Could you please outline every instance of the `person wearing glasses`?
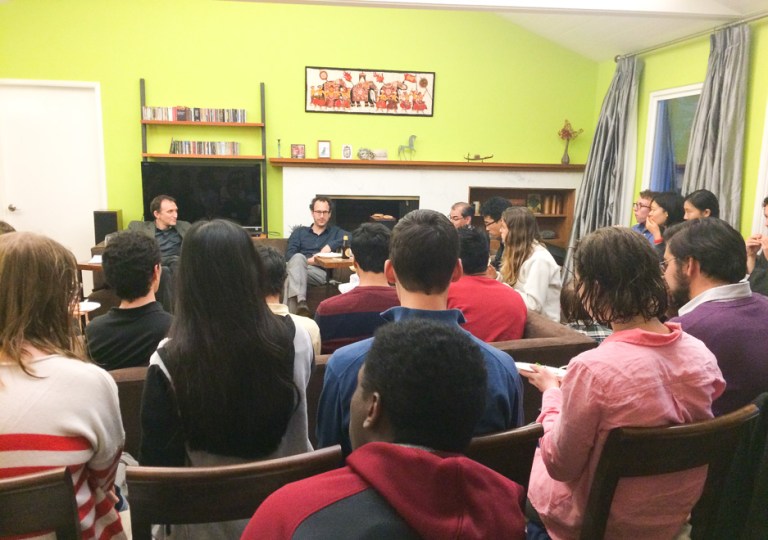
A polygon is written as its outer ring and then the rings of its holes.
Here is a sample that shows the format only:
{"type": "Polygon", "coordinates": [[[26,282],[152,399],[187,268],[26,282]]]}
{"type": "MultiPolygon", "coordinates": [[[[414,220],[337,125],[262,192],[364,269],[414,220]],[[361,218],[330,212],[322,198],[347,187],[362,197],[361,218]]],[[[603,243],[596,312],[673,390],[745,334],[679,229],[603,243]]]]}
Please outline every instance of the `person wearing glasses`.
{"type": "Polygon", "coordinates": [[[350,234],[337,226],[329,224],[331,216],[331,200],[325,197],[319,196],[313,199],[309,207],[311,211],[313,222],[311,226],[299,226],[293,230],[288,240],[286,256],[288,274],[287,287],[287,304],[292,313],[304,316],[312,316],[306,303],[307,285],[325,285],[327,275],[324,269],[315,265],[315,255],[319,253],[327,253],[339,250],[343,242],[343,236],[350,234]]]}
{"type": "Polygon", "coordinates": [[[458,229],[462,227],[471,226],[471,221],[474,214],[474,207],[468,203],[464,202],[455,202],[452,206],[448,216],[454,226],[458,229]]]}
{"type": "Polygon", "coordinates": [[[637,222],[631,229],[638,232],[647,238],[650,243],[653,243],[653,233],[646,228],[646,222],[651,206],[654,194],[651,190],[644,190],[639,193],[638,200],[633,205],[634,216],[637,222]]]}
{"type": "Polygon", "coordinates": [[[495,196],[490,198],[482,204],[480,212],[483,218],[485,228],[491,240],[499,241],[499,246],[490,264],[498,272],[501,266],[504,247],[500,230],[501,226],[500,222],[502,214],[508,207],[512,206],[509,200],[499,196],[495,196]]]}

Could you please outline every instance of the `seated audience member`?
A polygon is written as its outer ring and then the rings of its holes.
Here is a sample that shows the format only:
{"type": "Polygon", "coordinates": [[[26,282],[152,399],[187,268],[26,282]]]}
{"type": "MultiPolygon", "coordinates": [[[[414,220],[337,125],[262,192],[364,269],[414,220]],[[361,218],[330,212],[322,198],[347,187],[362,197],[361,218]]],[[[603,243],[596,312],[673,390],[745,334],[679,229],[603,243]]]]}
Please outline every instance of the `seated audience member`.
{"type": "Polygon", "coordinates": [[[673,192],[665,192],[663,193],[655,193],[651,204],[651,208],[646,221],[646,226],[653,236],[653,244],[657,252],[659,260],[663,260],[664,256],[665,247],[663,239],[663,233],[665,229],[683,221],[684,221],[684,211],[683,204],[684,200],[682,196],[673,192]]]}
{"type": "Polygon", "coordinates": [[[107,313],[92,320],[86,328],[87,345],[90,357],[107,370],[147,365],[158,344],[167,334],[172,318],[155,299],[160,280],[160,252],[155,241],[135,232],[125,231],[117,234],[105,248],[102,257],[103,269],[106,281],[120,299],[120,306],[112,308],[107,313]]]}
{"type": "Polygon", "coordinates": [[[0,235],[5,234],[12,232],[15,232],[16,230],[13,226],[4,221],[0,221],[0,235]]]}
{"type": "MultiPolygon", "coordinates": [[[[249,235],[240,226],[225,220],[195,222],[186,237],[177,275],[177,311],[168,336],[151,358],[143,393],[141,411],[142,434],[139,461],[141,465],[178,467],[223,465],[292,455],[309,451],[306,391],[313,359],[310,337],[304,329],[295,325],[290,317],[278,317],[269,311],[262,292],[263,266],[249,235]]],[[[173,526],[174,538],[238,538],[248,520],[232,522],[173,526]]]]}
{"type": "MultiPolygon", "coordinates": [[[[749,275],[749,281],[752,291],[764,295],[768,295],[768,235],[758,233],[751,236],[746,240],[747,258],[747,271],[749,275]]],[[[768,196],[763,201],[762,205],[765,222],[765,226],[768,227],[768,196]]]]}
{"type": "Polygon", "coordinates": [[[150,202],[150,210],[154,217],[154,221],[133,221],[129,223],[128,230],[137,232],[155,240],[160,250],[163,271],[161,275],[161,280],[157,295],[159,301],[167,311],[173,312],[173,305],[174,275],[181,252],[183,240],[191,225],[188,221],[178,221],[178,207],[174,198],[167,195],[159,195],[150,202]]]}
{"type": "Polygon", "coordinates": [[[347,459],[345,467],[287,485],[272,495],[259,507],[244,533],[242,539],[341,538],[398,538],[524,539],[525,520],[521,508],[524,495],[522,487],[491,470],[459,454],[465,451],[485,407],[486,376],[483,355],[469,335],[449,326],[428,320],[409,320],[388,325],[377,330],[375,340],[358,375],[358,382],[350,406],[350,434],[354,451],[347,459]]]}
{"type": "Polygon", "coordinates": [[[346,231],[334,225],[329,225],[331,214],[331,200],[325,197],[315,197],[309,206],[314,224],[308,227],[296,227],[292,232],[289,238],[285,257],[288,264],[287,302],[292,312],[306,316],[310,316],[310,312],[306,302],[307,285],[323,285],[327,278],[326,271],[322,268],[315,265],[315,255],[319,253],[328,253],[340,249],[346,231]]]}
{"type": "Polygon", "coordinates": [[[496,271],[500,270],[504,248],[504,244],[500,229],[500,222],[502,213],[512,205],[509,200],[499,196],[495,196],[490,198],[482,204],[480,212],[483,217],[485,229],[491,240],[499,241],[499,247],[495,254],[491,264],[496,271]]]}
{"type": "Polygon", "coordinates": [[[275,314],[282,317],[290,316],[295,324],[306,329],[310,336],[315,357],[321,354],[321,339],[320,330],[316,322],[307,317],[289,313],[288,306],[279,302],[287,275],[287,267],[283,256],[274,248],[258,244],[256,247],[264,268],[265,281],[264,286],[265,299],[270,310],[275,314]]]}
{"type": "Polygon", "coordinates": [[[711,192],[705,189],[700,189],[694,191],[685,197],[683,205],[684,211],[684,220],[688,220],[708,217],[719,218],[719,202],[716,196],[711,192]]]}
{"type": "MultiPolygon", "coordinates": [[[[532,365],[533,372],[524,374],[543,394],[541,413],[537,420],[545,427],[535,454],[528,494],[531,508],[527,509],[529,538],[542,524],[552,539],[578,538],[595,469],[609,431],[614,428],[627,426],[648,427],[701,421],[712,417],[712,401],[722,394],[725,384],[715,358],[702,342],[682,331],[679,324],[659,322],[667,307],[667,293],[655,251],[643,237],[627,228],[606,227],[589,234],[580,241],[574,254],[575,289],[581,302],[595,322],[612,325],[613,333],[596,348],[582,353],[571,360],[562,381],[548,369],[532,365]]],[[[622,479],[616,490],[607,524],[605,538],[673,538],[686,520],[704,485],[707,470],[697,469],[655,477],[622,479]]]]}
{"type": "Polygon", "coordinates": [[[529,209],[524,207],[509,207],[502,215],[500,230],[505,247],[502,265],[500,269],[502,281],[520,293],[528,309],[559,323],[560,319],[560,293],[561,289],[560,268],[543,243],[535,217],[529,209]]]}
{"type": "Polygon", "coordinates": [[[565,320],[565,324],[570,328],[589,337],[598,343],[602,343],[607,336],[611,335],[612,331],[609,327],[599,324],[592,320],[588,313],[582,304],[573,288],[572,282],[563,286],[561,293],[561,310],[565,320]]]}
{"type": "MultiPolygon", "coordinates": [[[[382,314],[387,321],[397,321],[417,318],[434,320],[455,327],[465,321],[460,311],[447,309],[448,285],[461,276],[458,235],[447,216],[431,210],[422,209],[413,211],[404,216],[393,229],[390,247],[390,257],[385,264],[385,274],[389,282],[394,282],[401,305],[382,314]]],[[[318,410],[317,436],[319,448],[340,444],[345,455],[351,451],[349,439],[349,405],[357,383],[357,374],[375,339],[371,338],[339,349],[328,360],[318,410]]],[[[483,353],[488,374],[488,384],[485,413],[475,427],[475,435],[491,433],[519,426],[523,423],[522,382],[512,359],[509,355],[473,337],[483,353]]]]}
{"type": "Polygon", "coordinates": [[[639,193],[638,200],[633,205],[633,211],[637,223],[631,228],[645,237],[652,243],[653,241],[653,233],[646,228],[646,223],[654,193],[650,190],[644,190],[639,193]]]}
{"type": "Polygon", "coordinates": [[[376,329],[386,322],[381,316],[382,312],[399,304],[396,290],[388,284],[384,271],[384,264],[388,256],[391,233],[390,229],[379,223],[364,223],[351,234],[350,245],[354,258],[354,266],[359,279],[359,284],[349,292],[329,298],[320,303],[315,314],[315,320],[320,328],[323,354],[331,353],[340,347],[371,337],[376,329]]]}
{"type": "Polygon", "coordinates": [[[104,370],[84,360],[74,318],[71,311],[79,296],[76,261],[72,253],[54,240],[33,233],[19,232],[0,236],[0,399],[0,478],[8,478],[64,466],[69,469],[75,488],[82,538],[126,539],[115,505],[113,484],[124,441],[116,383],[104,370]]]}
{"type": "Polygon", "coordinates": [[[457,229],[462,227],[471,226],[472,218],[474,214],[474,207],[468,203],[464,202],[457,202],[452,205],[449,215],[449,218],[453,224],[457,229]]]}
{"type": "Polygon", "coordinates": [[[460,257],[464,273],[460,279],[451,283],[448,290],[448,309],[460,309],[466,321],[462,327],[476,337],[486,342],[504,341],[522,338],[527,317],[527,308],[520,294],[509,286],[487,276],[489,253],[489,245],[487,235],[482,231],[466,227],[458,229],[460,244],[460,257]]]}
{"type": "Polygon", "coordinates": [[[665,231],[666,253],[663,264],[665,268],[664,275],[673,301],[679,309],[679,316],[671,320],[680,323],[684,331],[700,339],[714,354],[727,384],[725,391],[713,404],[713,412],[716,416],[731,412],[749,403],[768,388],[768,363],[765,356],[766,335],[768,335],[768,298],[752,293],[748,282],[743,281],[746,267],[745,245],[741,234],[724,221],[714,218],[688,221],[665,231]]]}

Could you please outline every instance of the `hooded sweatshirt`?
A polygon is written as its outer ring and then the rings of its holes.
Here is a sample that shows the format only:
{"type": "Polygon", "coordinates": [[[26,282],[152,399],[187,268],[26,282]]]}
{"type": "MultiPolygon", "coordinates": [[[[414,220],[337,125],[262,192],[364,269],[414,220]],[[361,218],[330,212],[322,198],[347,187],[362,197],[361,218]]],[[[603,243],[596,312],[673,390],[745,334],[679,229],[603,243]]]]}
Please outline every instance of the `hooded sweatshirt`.
{"type": "Polygon", "coordinates": [[[367,444],[354,451],[347,459],[348,466],[287,485],[270,496],[258,509],[245,530],[242,539],[365,538],[482,539],[523,539],[525,523],[522,508],[524,489],[519,485],[465,456],[432,452],[419,448],[377,442],[367,444]]]}

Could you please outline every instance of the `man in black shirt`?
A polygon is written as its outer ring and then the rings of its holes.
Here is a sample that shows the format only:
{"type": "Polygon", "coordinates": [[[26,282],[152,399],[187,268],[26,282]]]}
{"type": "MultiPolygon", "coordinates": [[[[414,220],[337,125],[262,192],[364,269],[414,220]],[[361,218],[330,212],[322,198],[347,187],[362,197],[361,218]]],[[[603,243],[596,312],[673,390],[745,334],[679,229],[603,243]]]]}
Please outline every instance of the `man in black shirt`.
{"type": "Polygon", "coordinates": [[[136,366],[147,365],[160,340],[165,337],[173,319],[154,298],[159,285],[161,272],[159,247],[154,240],[135,232],[127,231],[117,234],[105,248],[102,258],[106,282],[115,290],[121,301],[119,307],[113,308],[106,314],[96,318],[85,328],[89,354],[95,362],[108,370],[136,366]]]}

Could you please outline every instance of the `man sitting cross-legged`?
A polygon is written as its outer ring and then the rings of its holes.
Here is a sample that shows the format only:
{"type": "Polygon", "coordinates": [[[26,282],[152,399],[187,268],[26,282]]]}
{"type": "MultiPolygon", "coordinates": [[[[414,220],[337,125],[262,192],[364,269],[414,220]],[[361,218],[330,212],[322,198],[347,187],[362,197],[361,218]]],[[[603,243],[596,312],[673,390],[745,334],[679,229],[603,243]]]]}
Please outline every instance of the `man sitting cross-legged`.
{"type": "Polygon", "coordinates": [[[290,315],[294,323],[298,326],[304,327],[308,332],[312,342],[314,356],[320,355],[321,341],[320,330],[315,322],[308,317],[289,313],[288,306],[280,302],[280,298],[287,275],[286,263],[282,255],[274,248],[262,245],[257,245],[257,251],[263,264],[264,276],[264,285],[263,289],[266,295],[265,300],[270,310],[276,315],[283,316],[290,315]]]}
{"type": "MultiPolygon", "coordinates": [[[[458,236],[448,217],[434,211],[422,209],[410,212],[394,227],[390,247],[390,257],[385,264],[385,274],[389,282],[394,282],[401,305],[386,311],[383,315],[389,322],[417,318],[434,320],[455,327],[465,321],[459,310],[447,310],[448,285],[461,277],[458,236]]],[[[317,439],[320,448],[340,443],[346,456],[351,450],[348,433],[349,421],[349,405],[357,383],[357,373],[375,339],[371,338],[337,350],[328,361],[318,409],[317,439]]],[[[491,433],[517,427],[523,422],[522,383],[512,358],[507,354],[473,337],[483,353],[488,374],[485,412],[475,426],[475,435],[491,433]]]]}
{"type": "Polygon", "coordinates": [[[679,309],[679,316],[670,320],[680,323],[684,331],[700,339],[715,356],[726,383],[725,392],[711,404],[715,416],[731,412],[749,403],[768,388],[768,364],[765,353],[768,330],[768,298],[752,292],[749,283],[744,280],[746,269],[746,252],[745,243],[739,232],[718,218],[704,218],[687,221],[665,230],[666,253],[662,264],[672,301],[679,309]]]}
{"type": "Polygon", "coordinates": [[[511,340],[522,338],[527,317],[527,308],[520,294],[511,287],[487,276],[489,255],[489,244],[487,235],[483,231],[468,227],[458,228],[460,243],[460,256],[463,268],[463,276],[451,284],[448,291],[448,307],[460,310],[466,320],[462,327],[479,339],[488,342],[511,340]]]}
{"type": "Polygon", "coordinates": [[[458,328],[433,321],[412,319],[380,327],[357,378],[357,387],[351,401],[350,434],[354,451],[347,459],[345,467],[287,485],[272,495],[260,506],[243,534],[242,539],[351,538],[442,538],[480,539],[493,538],[524,539],[525,520],[521,509],[524,493],[522,486],[459,454],[465,450],[486,406],[486,373],[484,356],[476,342],[458,328]]]}
{"type": "Polygon", "coordinates": [[[399,304],[396,290],[388,284],[384,271],[384,264],[388,256],[391,231],[385,226],[379,223],[364,223],[351,234],[351,248],[354,258],[354,264],[359,280],[359,285],[347,293],[329,298],[320,303],[315,314],[315,320],[319,326],[322,339],[322,354],[332,353],[340,347],[371,337],[376,329],[386,322],[380,314],[384,311],[399,304]]]}
{"type": "Polygon", "coordinates": [[[104,249],[102,260],[105,279],[120,299],[120,305],[107,313],[92,320],[86,328],[87,347],[90,357],[98,364],[108,370],[146,365],[159,342],[165,337],[173,319],[154,298],[159,286],[161,272],[160,261],[160,251],[154,239],[136,232],[125,231],[117,234],[104,249]]]}

